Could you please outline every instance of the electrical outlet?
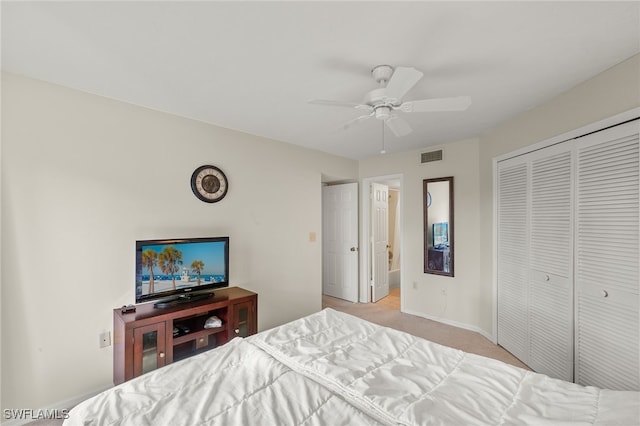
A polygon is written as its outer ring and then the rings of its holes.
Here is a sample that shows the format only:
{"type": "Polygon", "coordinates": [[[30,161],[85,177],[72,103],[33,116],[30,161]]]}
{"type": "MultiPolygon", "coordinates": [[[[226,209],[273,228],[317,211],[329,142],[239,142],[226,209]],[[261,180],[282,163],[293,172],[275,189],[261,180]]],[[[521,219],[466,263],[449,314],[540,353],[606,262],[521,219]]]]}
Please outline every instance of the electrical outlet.
{"type": "Polygon", "coordinates": [[[111,345],[111,339],[110,332],[106,331],[99,334],[99,347],[102,348],[107,347],[111,345]]]}

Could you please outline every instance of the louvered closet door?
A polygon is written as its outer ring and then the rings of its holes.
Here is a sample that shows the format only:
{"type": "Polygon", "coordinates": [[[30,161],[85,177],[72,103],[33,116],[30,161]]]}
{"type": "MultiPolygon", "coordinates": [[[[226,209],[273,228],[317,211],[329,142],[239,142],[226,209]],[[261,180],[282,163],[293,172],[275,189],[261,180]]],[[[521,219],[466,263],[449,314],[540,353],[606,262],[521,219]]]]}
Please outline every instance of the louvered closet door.
{"type": "Polygon", "coordinates": [[[577,160],[577,205],[575,282],[576,289],[576,383],[614,389],[640,390],[639,369],[639,276],[638,272],[639,252],[639,185],[638,120],[587,136],[579,140],[577,160]]]}
{"type": "Polygon", "coordinates": [[[573,380],[573,316],[573,261],[572,257],[573,245],[572,231],[573,227],[572,201],[573,197],[572,143],[568,142],[530,153],[530,209],[529,281],[528,290],[529,360],[527,364],[535,371],[568,381],[573,380]]]}
{"type": "Polygon", "coordinates": [[[497,276],[497,317],[497,339],[499,344],[525,363],[528,363],[528,320],[527,316],[528,246],[528,165],[525,159],[520,157],[499,162],[497,172],[497,219],[498,223],[497,248],[498,255],[497,276]]]}

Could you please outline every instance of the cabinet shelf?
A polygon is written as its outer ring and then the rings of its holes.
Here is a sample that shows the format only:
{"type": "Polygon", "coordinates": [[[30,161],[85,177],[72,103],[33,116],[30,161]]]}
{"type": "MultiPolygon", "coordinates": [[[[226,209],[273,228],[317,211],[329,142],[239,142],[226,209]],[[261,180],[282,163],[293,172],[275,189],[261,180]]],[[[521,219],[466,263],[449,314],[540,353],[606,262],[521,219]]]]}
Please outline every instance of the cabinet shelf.
{"type": "Polygon", "coordinates": [[[222,345],[237,336],[245,337],[257,333],[257,294],[237,287],[215,290],[213,297],[166,308],[157,308],[151,303],[137,305],[135,312],[123,313],[120,307],[113,310],[114,324],[114,383],[118,384],[152,370],[222,345]],[[214,315],[222,321],[221,327],[211,328],[204,328],[206,321],[214,315]],[[174,327],[185,329],[190,332],[173,337],[174,327]]]}
{"type": "Polygon", "coordinates": [[[191,332],[177,337],[173,337],[173,345],[175,346],[187,342],[201,338],[207,336],[212,335],[226,331],[227,329],[226,325],[221,326],[221,327],[205,329],[198,331],[191,332]]]}

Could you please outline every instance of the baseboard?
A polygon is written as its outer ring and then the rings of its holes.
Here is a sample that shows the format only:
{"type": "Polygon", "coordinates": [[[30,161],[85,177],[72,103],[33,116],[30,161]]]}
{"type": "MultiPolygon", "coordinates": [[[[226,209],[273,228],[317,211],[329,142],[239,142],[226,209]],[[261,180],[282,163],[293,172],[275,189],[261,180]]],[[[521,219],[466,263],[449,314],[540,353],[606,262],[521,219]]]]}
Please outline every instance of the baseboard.
{"type": "Polygon", "coordinates": [[[423,313],[405,309],[402,312],[438,322],[452,326],[464,329],[478,333],[489,340],[495,344],[496,342],[492,334],[486,332],[478,327],[471,325],[463,323],[458,322],[444,318],[435,316],[428,315],[423,313]]]}
{"type": "Polygon", "coordinates": [[[6,419],[8,413],[10,416],[12,411],[10,408],[5,408],[2,414],[2,419],[0,423],[3,426],[19,426],[27,424],[37,420],[48,420],[47,414],[57,414],[58,419],[64,419],[65,410],[67,411],[78,404],[112,387],[109,386],[93,391],[89,393],[62,401],[43,408],[26,410],[22,410],[22,418],[6,419]]]}

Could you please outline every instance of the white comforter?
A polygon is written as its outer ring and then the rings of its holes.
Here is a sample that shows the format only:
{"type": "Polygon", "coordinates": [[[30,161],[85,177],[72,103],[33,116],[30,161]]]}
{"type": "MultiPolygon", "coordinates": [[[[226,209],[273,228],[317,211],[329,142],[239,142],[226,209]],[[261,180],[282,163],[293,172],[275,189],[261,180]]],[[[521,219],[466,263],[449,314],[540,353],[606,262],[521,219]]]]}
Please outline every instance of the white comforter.
{"type": "Polygon", "coordinates": [[[577,385],[553,379],[493,360],[445,347],[332,310],[326,310],[245,339],[237,339],[217,349],[168,366],[125,383],[84,402],[72,410],[66,425],[86,424],[175,425],[298,425],[302,424],[335,425],[343,424],[470,425],[480,424],[495,425],[640,425],[640,393],[611,391],[577,385]]]}
{"type": "Polygon", "coordinates": [[[238,425],[315,425],[319,426],[360,424],[365,425],[381,425],[319,384],[295,372],[251,344],[237,338],[219,348],[164,367],[124,383],[81,403],[72,410],[64,425],[151,425],[155,426],[238,425]]]}
{"type": "Polygon", "coordinates": [[[448,348],[414,336],[370,323],[346,314],[327,309],[319,313],[253,336],[249,340],[283,363],[341,395],[354,405],[392,424],[421,425],[522,425],[640,425],[640,393],[603,390],[553,379],[491,359],[448,348]]]}

